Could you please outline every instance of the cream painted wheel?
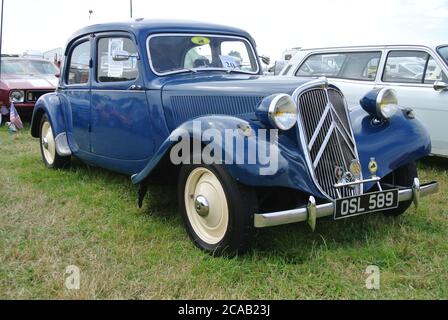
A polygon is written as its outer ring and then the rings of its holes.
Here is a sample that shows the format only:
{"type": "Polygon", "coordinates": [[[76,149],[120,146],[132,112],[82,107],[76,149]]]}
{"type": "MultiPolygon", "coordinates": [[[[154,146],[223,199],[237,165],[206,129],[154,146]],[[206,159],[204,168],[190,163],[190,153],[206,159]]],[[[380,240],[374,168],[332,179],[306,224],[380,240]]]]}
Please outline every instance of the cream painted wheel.
{"type": "Polygon", "coordinates": [[[229,223],[229,209],[225,192],[223,187],[220,181],[214,173],[206,168],[202,167],[196,167],[189,175],[185,184],[184,194],[185,208],[190,225],[199,238],[206,243],[212,245],[219,243],[225,237],[229,223]]]}
{"type": "Polygon", "coordinates": [[[51,166],[54,163],[56,154],[55,142],[52,129],[50,124],[48,120],[44,120],[42,124],[41,131],[41,144],[43,157],[44,157],[47,164],[51,166]]]}
{"type": "Polygon", "coordinates": [[[47,168],[63,168],[67,166],[70,162],[71,156],[62,156],[57,153],[56,148],[56,144],[53,131],[48,117],[45,113],[41,118],[40,125],[40,146],[42,159],[44,163],[47,168]]]}

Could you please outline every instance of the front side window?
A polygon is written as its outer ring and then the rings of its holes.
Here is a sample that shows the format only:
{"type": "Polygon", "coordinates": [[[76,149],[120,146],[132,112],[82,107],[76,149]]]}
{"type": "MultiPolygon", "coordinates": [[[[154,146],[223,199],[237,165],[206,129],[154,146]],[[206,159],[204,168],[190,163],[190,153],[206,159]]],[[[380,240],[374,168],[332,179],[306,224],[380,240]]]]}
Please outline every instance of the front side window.
{"type": "Polygon", "coordinates": [[[439,65],[428,53],[420,51],[391,51],[388,56],[383,76],[383,82],[397,82],[406,83],[433,84],[435,81],[440,80],[446,81],[446,76],[439,65]]]}
{"type": "Polygon", "coordinates": [[[98,42],[97,59],[97,82],[112,82],[129,81],[137,79],[138,75],[138,66],[137,62],[138,56],[137,49],[133,41],[128,38],[113,37],[109,38],[100,38],[98,42]],[[117,59],[117,54],[121,57],[117,59]]]}
{"type": "Polygon", "coordinates": [[[89,75],[90,53],[90,43],[88,40],[77,45],[72,51],[69,60],[67,80],[67,84],[71,85],[74,84],[85,84],[89,82],[89,75]]]}
{"type": "Polygon", "coordinates": [[[429,56],[426,52],[418,51],[391,51],[388,56],[387,59],[383,76],[383,81],[388,82],[415,83],[422,83],[423,81],[425,67],[428,60],[429,56]]]}
{"type": "Polygon", "coordinates": [[[308,76],[315,77],[323,76],[337,78],[356,80],[373,81],[375,78],[377,73],[379,61],[381,56],[381,52],[354,52],[350,53],[334,53],[316,54],[309,57],[300,67],[295,75],[304,77],[308,76]]]}
{"type": "Polygon", "coordinates": [[[213,70],[222,70],[228,72],[234,72],[256,74],[259,70],[259,66],[250,42],[242,38],[213,35],[199,35],[190,34],[186,35],[159,35],[148,37],[148,48],[151,66],[155,73],[159,75],[182,72],[191,72],[213,70]]]}
{"type": "Polygon", "coordinates": [[[445,74],[439,64],[431,57],[429,57],[427,68],[425,73],[424,82],[426,84],[432,84],[436,81],[442,81],[446,82],[447,78],[445,74]]]}
{"type": "Polygon", "coordinates": [[[437,50],[439,54],[443,59],[446,65],[448,65],[448,46],[442,46],[444,47],[439,47],[437,50]]]}

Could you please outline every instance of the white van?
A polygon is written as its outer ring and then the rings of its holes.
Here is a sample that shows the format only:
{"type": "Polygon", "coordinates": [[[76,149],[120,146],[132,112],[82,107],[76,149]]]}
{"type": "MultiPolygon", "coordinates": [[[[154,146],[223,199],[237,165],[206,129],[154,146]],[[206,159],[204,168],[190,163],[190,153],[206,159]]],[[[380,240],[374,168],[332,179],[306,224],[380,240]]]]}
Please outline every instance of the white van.
{"type": "Polygon", "coordinates": [[[412,107],[421,121],[426,125],[430,133],[432,142],[432,154],[448,157],[448,45],[388,45],[386,46],[370,46],[306,49],[301,49],[280,72],[281,76],[315,77],[325,76],[341,89],[345,96],[349,107],[359,105],[359,101],[369,90],[380,87],[388,87],[396,90],[400,104],[412,107]]]}

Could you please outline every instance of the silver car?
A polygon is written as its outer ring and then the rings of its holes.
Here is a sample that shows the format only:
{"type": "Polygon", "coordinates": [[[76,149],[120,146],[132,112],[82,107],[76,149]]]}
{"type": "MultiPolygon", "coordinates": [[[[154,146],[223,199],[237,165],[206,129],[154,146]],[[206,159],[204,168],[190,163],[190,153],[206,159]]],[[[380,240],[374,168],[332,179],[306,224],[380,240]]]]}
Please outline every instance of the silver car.
{"type": "Polygon", "coordinates": [[[448,45],[437,44],[435,45],[393,45],[303,49],[298,52],[283,69],[280,74],[284,76],[313,77],[325,76],[340,88],[345,95],[349,107],[357,105],[366,92],[377,87],[393,88],[396,92],[402,105],[411,106],[416,112],[417,116],[427,127],[431,136],[432,150],[433,155],[448,157],[448,45]]]}

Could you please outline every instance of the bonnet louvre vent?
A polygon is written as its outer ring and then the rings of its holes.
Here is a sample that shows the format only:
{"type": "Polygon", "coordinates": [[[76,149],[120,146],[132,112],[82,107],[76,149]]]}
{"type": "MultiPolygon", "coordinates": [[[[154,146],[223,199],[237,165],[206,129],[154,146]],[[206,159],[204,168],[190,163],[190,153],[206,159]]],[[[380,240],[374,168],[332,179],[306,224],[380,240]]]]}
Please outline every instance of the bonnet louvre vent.
{"type": "Polygon", "coordinates": [[[170,99],[172,116],[176,126],[179,125],[187,120],[201,116],[218,114],[216,115],[240,115],[254,112],[256,107],[262,100],[265,96],[171,96],[170,99]]]}

